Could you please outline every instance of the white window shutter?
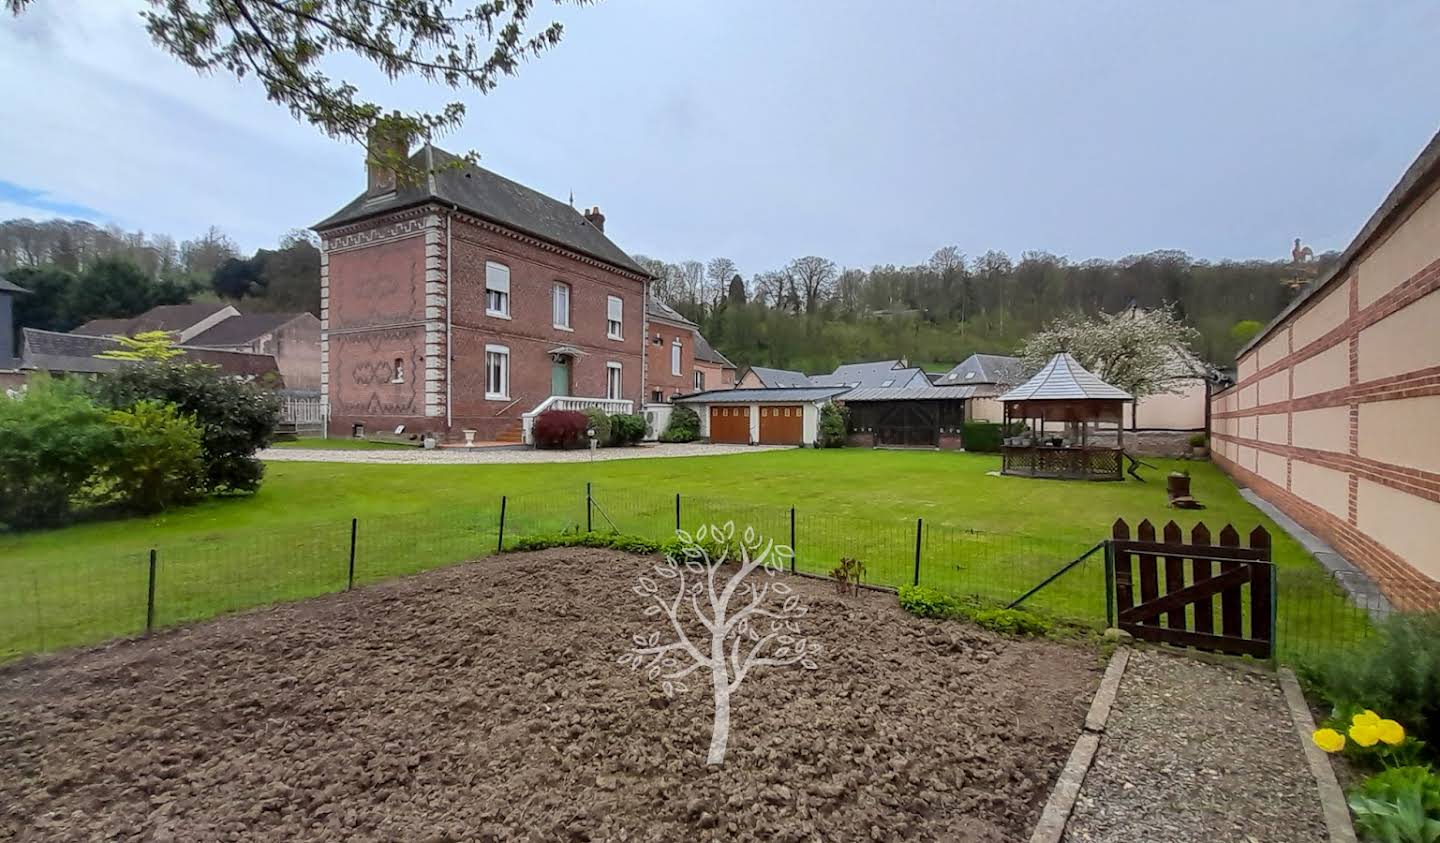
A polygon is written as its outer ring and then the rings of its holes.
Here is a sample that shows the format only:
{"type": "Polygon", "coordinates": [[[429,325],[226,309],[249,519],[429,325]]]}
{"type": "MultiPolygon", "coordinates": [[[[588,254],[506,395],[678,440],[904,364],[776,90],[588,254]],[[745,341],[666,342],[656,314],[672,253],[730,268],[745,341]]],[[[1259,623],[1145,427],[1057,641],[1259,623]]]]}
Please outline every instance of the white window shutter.
{"type": "Polygon", "coordinates": [[[608,319],[617,322],[623,321],[623,300],[617,297],[611,296],[608,300],[608,319]]]}
{"type": "Polygon", "coordinates": [[[486,286],[488,290],[506,293],[510,292],[510,270],[505,265],[487,261],[486,270],[486,286]]]}

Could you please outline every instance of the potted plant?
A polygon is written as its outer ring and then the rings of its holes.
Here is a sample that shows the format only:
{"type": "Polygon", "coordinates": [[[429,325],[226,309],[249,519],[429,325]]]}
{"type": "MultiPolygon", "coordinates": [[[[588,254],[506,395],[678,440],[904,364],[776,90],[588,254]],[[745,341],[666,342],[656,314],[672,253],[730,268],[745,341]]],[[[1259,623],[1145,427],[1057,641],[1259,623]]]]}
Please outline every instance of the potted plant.
{"type": "Polygon", "coordinates": [[[1169,499],[1173,501],[1177,498],[1190,497],[1190,475],[1188,470],[1171,471],[1167,477],[1167,492],[1169,499]]]}
{"type": "Polygon", "coordinates": [[[1191,449],[1192,458],[1197,459],[1205,459],[1208,455],[1208,438],[1206,434],[1202,433],[1196,433],[1189,438],[1189,445],[1191,449]]]}

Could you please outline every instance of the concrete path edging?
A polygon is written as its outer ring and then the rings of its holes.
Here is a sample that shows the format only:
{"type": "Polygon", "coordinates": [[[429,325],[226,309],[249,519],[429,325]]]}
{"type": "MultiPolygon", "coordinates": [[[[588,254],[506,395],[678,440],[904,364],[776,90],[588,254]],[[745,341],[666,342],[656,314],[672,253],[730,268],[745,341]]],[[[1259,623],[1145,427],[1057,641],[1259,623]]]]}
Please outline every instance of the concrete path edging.
{"type": "Polygon", "coordinates": [[[1129,658],[1129,650],[1122,646],[1114,652],[1090,706],[1082,731],[1065,766],[1058,777],[1030,839],[1030,843],[1060,843],[1068,820],[1080,793],[1082,785],[1097,752],[1129,658]]]}
{"type": "Polygon", "coordinates": [[[1315,780],[1323,815],[1331,843],[1356,843],[1356,837],[1345,796],[1338,783],[1328,757],[1312,740],[1315,724],[1296,677],[1289,668],[1281,668],[1278,672],[1279,681],[1307,761],[1315,780]]]}

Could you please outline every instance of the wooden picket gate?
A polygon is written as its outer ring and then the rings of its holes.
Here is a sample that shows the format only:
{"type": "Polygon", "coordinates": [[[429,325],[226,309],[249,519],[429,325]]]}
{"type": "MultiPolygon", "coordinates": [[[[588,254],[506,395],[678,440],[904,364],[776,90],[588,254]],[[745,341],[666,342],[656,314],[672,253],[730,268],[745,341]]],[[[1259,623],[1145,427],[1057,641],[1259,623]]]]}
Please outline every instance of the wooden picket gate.
{"type": "Polygon", "coordinates": [[[1140,522],[1133,540],[1125,520],[1114,522],[1107,560],[1107,602],[1112,623],[1140,639],[1224,653],[1269,658],[1273,655],[1275,618],[1275,578],[1269,533],[1257,526],[1248,536],[1248,547],[1242,547],[1236,529],[1228,524],[1219,532],[1219,544],[1212,544],[1209,530],[1202,522],[1193,528],[1188,545],[1180,527],[1172,521],[1164,525],[1162,539],[1157,541],[1154,526],[1147,520],[1140,522]],[[1215,630],[1217,597],[1219,630],[1215,630]]]}

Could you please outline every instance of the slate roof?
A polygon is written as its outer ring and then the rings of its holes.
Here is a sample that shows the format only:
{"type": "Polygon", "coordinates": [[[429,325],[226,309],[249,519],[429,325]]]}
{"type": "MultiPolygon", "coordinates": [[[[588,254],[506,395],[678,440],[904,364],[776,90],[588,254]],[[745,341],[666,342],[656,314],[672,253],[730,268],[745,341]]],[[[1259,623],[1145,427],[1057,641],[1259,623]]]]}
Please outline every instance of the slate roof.
{"type": "Polygon", "coordinates": [[[962,400],[974,397],[975,387],[957,387],[919,386],[900,388],[866,387],[856,388],[838,397],[846,403],[860,403],[882,401],[941,400],[962,400]]]}
{"type": "MultiPolygon", "coordinates": [[[[100,359],[93,355],[122,347],[116,340],[106,337],[54,332],[23,327],[21,368],[56,372],[91,373],[109,372],[131,364],[127,361],[100,359]]],[[[213,349],[199,349],[187,345],[176,347],[186,350],[186,356],[177,360],[217,365],[227,374],[257,376],[279,372],[273,355],[213,349]]]]}
{"type": "Polygon", "coordinates": [[[699,327],[697,325],[666,304],[650,296],[647,300],[646,310],[649,317],[661,319],[693,328],[699,327]]]}
{"type": "Polygon", "coordinates": [[[799,387],[797,388],[769,388],[765,389],[747,388],[714,390],[685,396],[674,399],[674,403],[785,403],[822,401],[839,395],[847,391],[845,387],[799,387]]]}
{"type": "Polygon", "coordinates": [[[88,336],[106,336],[123,335],[132,336],[139,333],[158,330],[180,332],[230,306],[225,304],[202,304],[158,306],[138,316],[127,319],[94,319],[76,328],[70,333],[88,336]]]}
{"type": "Polygon", "coordinates": [[[489,221],[552,243],[646,277],[651,276],[572,206],[478,166],[464,163],[460,158],[433,146],[425,146],[410,158],[411,165],[431,174],[418,185],[403,185],[392,193],[376,197],[362,193],[334,214],[312,227],[321,231],[372,216],[434,201],[450,204],[489,221]]]}
{"type": "Polygon", "coordinates": [[[705,337],[697,332],[694,353],[695,359],[729,368],[736,368],[734,363],[713,347],[705,337]]]}
{"type": "Polygon", "coordinates": [[[921,368],[905,367],[899,359],[866,363],[846,364],[839,366],[830,374],[812,376],[809,381],[815,385],[845,385],[856,387],[900,388],[927,385],[929,381],[921,368]]]}
{"type": "Polygon", "coordinates": [[[765,387],[776,388],[808,387],[813,385],[810,378],[802,372],[756,366],[751,366],[749,371],[754,373],[765,387]]]}
{"type": "Polygon", "coordinates": [[[30,291],[8,280],[2,275],[0,275],[0,292],[15,293],[29,293],[30,291]]]}
{"type": "Polygon", "coordinates": [[[999,397],[1002,402],[1088,399],[1108,399],[1131,400],[1132,396],[1122,390],[1108,384],[1082,367],[1072,355],[1062,352],[1053,356],[1039,372],[1023,384],[999,397]]]}
{"type": "Polygon", "coordinates": [[[1023,381],[1023,364],[1018,358],[1010,356],[977,353],[972,355],[964,361],[945,373],[936,381],[937,385],[959,385],[996,384],[1012,386],[1023,381]]]}
{"type": "Polygon", "coordinates": [[[258,313],[235,316],[224,320],[200,334],[188,340],[187,345],[205,347],[209,346],[216,347],[247,345],[259,338],[295,320],[311,314],[305,313],[258,313]]]}

